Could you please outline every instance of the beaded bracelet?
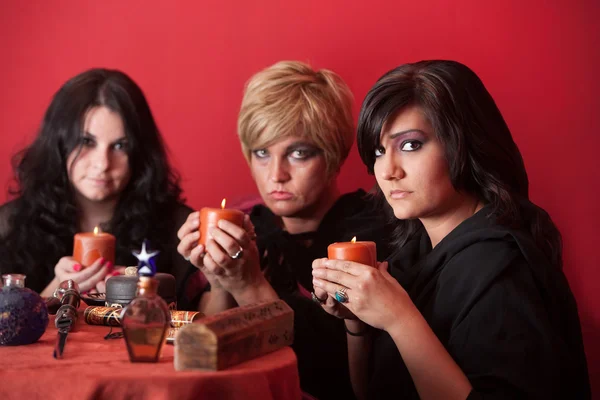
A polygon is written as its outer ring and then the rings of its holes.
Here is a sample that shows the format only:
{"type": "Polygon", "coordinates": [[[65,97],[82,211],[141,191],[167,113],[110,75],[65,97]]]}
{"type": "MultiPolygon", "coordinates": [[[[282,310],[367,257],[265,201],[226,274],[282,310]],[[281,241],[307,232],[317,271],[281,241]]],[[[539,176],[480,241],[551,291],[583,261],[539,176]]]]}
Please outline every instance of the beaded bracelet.
{"type": "Polygon", "coordinates": [[[359,336],[364,336],[368,333],[369,329],[369,325],[365,324],[365,328],[362,330],[357,332],[353,332],[348,329],[345,323],[344,325],[346,333],[350,335],[350,336],[361,337],[359,336]]]}

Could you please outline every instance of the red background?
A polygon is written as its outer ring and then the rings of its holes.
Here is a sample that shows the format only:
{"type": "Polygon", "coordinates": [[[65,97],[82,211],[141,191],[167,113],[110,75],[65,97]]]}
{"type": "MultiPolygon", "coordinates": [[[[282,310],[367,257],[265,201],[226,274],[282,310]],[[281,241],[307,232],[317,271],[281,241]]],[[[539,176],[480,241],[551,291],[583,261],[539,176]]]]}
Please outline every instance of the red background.
{"type": "MultiPolygon", "coordinates": [[[[253,73],[281,59],[296,59],[339,72],[356,95],[356,112],[366,92],[380,75],[401,63],[431,58],[450,58],[466,63],[478,73],[499,105],[524,156],[531,183],[531,198],[551,214],[564,235],[566,273],[579,304],[593,388],[600,390],[600,317],[598,234],[596,227],[599,221],[597,186],[600,181],[598,158],[600,123],[598,119],[600,84],[597,74],[600,69],[600,3],[592,0],[545,0],[484,2],[479,0],[375,1],[340,0],[272,1],[171,1],[1,1],[0,10],[0,185],[6,190],[11,177],[10,155],[30,142],[55,90],[67,79],[88,68],[101,66],[120,69],[131,75],[145,91],[183,181],[187,201],[192,207],[216,206],[224,196],[237,201],[256,192],[235,136],[236,118],[244,83],[253,73]]],[[[354,149],[339,178],[343,192],[373,184],[354,149]]],[[[4,189],[0,202],[8,199],[4,189]]]]}

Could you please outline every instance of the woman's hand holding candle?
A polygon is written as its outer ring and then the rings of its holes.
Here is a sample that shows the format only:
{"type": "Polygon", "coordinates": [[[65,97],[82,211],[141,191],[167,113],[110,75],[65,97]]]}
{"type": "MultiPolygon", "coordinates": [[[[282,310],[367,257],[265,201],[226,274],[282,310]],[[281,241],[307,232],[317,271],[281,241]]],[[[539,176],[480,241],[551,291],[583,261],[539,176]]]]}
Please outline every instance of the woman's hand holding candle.
{"type": "Polygon", "coordinates": [[[387,271],[387,262],[378,263],[376,259],[376,248],[374,242],[357,242],[355,237],[351,242],[333,243],[328,248],[328,259],[318,259],[313,262],[313,284],[315,288],[315,296],[322,300],[327,292],[327,299],[323,306],[326,311],[340,318],[352,319],[352,315],[375,328],[386,329],[391,325],[401,320],[401,315],[394,313],[399,310],[414,310],[414,306],[408,295],[401,286],[387,271]]]}
{"type": "MultiPolygon", "coordinates": [[[[357,318],[352,312],[341,303],[335,300],[334,297],[329,295],[325,289],[315,286],[314,287],[314,294],[325,311],[334,316],[341,319],[352,320],[356,320],[357,318]]],[[[313,268],[316,267],[313,261],[313,268]]],[[[313,283],[314,286],[314,280],[313,283]]]]}
{"type": "Polygon", "coordinates": [[[115,260],[115,248],[116,240],[115,236],[105,232],[101,232],[99,227],[95,227],[93,232],[81,232],[74,235],[74,243],[73,258],[84,268],[85,268],[93,264],[96,260],[101,258],[114,264],[115,260]]]}
{"type": "Polygon", "coordinates": [[[211,285],[211,291],[220,289],[221,285],[215,275],[205,268],[203,259],[206,253],[204,245],[199,244],[200,232],[200,211],[195,211],[197,212],[190,213],[185,223],[180,228],[177,234],[180,241],[177,249],[180,254],[197,268],[201,270],[211,285]]]}
{"type": "Polygon", "coordinates": [[[255,238],[254,228],[248,215],[245,214],[242,227],[232,222],[225,220],[219,220],[216,226],[212,227],[207,231],[210,237],[206,245],[206,254],[203,260],[206,269],[215,275],[223,288],[233,296],[239,305],[243,305],[263,301],[274,300],[278,297],[262,273],[255,238]],[[240,257],[235,257],[238,253],[240,257]]]}
{"type": "Polygon", "coordinates": [[[359,319],[375,328],[387,330],[394,324],[401,322],[409,315],[416,310],[407,293],[396,280],[387,271],[388,266],[387,262],[379,263],[376,268],[366,265],[348,261],[324,259],[316,259],[313,263],[313,283],[316,295],[318,288],[320,293],[326,292],[329,296],[322,308],[334,315],[340,314],[340,303],[333,307],[336,292],[342,288],[346,288],[345,292],[349,300],[342,305],[359,319]]]}
{"type": "MultiPolygon", "coordinates": [[[[328,246],[328,258],[338,260],[352,261],[357,263],[377,267],[376,243],[371,241],[356,241],[356,236],[349,242],[344,242],[334,243],[328,246]]],[[[339,318],[350,319],[357,318],[351,313],[333,297],[329,297],[323,289],[315,286],[313,297],[322,304],[329,313],[339,318]]],[[[342,291],[346,288],[340,288],[342,291]]]]}
{"type": "Polygon", "coordinates": [[[206,254],[206,245],[209,241],[209,230],[216,226],[220,220],[225,220],[230,221],[239,226],[244,225],[244,214],[238,210],[225,208],[226,202],[224,198],[221,203],[221,208],[212,208],[204,207],[198,212],[194,212],[189,215],[186,221],[178,231],[178,237],[180,241],[177,249],[180,254],[203,272],[211,285],[211,290],[220,289],[220,283],[215,277],[217,273],[223,272],[219,269],[214,270],[207,269],[204,263],[204,258],[206,254]]]}
{"type": "Polygon", "coordinates": [[[41,295],[45,297],[51,296],[60,283],[66,280],[71,279],[78,283],[81,292],[86,292],[96,288],[99,283],[104,281],[107,276],[113,272],[114,267],[112,263],[101,258],[92,263],[89,267],[83,268],[73,257],[67,256],[61,258],[54,268],[55,277],[47,287],[42,291],[41,295]]]}
{"type": "Polygon", "coordinates": [[[318,285],[319,278],[315,278],[320,275],[321,271],[315,271],[315,269],[324,269],[328,268],[322,262],[329,260],[326,258],[314,260],[312,265],[313,271],[313,299],[318,301],[324,309],[326,311],[337,318],[351,320],[356,320],[357,318],[345,305],[335,300],[335,296],[328,293],[325,288],[318,285]]]}
{"type": "Polygon", "coordinates": [[[200,230],[199,244],[206,246],[211,236],[209,235],[211,228],[215,227],[220,220],[227,220],[240,227],[244,225],[244,213],[238,210],[225,208],[226,203],[226,199],[223,199],[221,203],[221,208],[209,208],[205,207],[200,210],[200,221],[199,232],[200,230]]]}
{"type": "MultiPolygon", "coordinates": [[[[195,265],[197,261],[201,261],[201,259],[192,260],[191,254],[192,250],[198,247],[199,231],[199,226],[200,222],[199,215],[199,211],[196,211],[189,214],[185,222],[178,230],[177,235],[180,241],[177,250],[181,256],[190,261],[195,265]]],[[[203,245],[201,251],[199,254],[203,254],[203,245]]]]}
{"type": "Polygon", "coordinates": [[[258,251],[255,243],[250,237],[247,231],[253,231],[253,227],[248,216],[244,216],[243,226],[241,227],[229,221],[223,220],[218,221],[217,225],[210,228],[207,232],[209,237],[206,246],[206,251],[203,261],[207,269],[221,280],[221,277],[227,281],[226,289],[236,289],[234,282],[242,283],[251,280],[253,276],[262,275],[258,259],[258,251]],[[234,258],[234,256],[241,251],[239,258],[234,258]]]}
{"type": "Polygon", "coordinates": [[[261,272],[258,254],[258,250],[254,241],[256,237],[255,230],[248,216],[237,210],[225,209],[225,198],[219,208],[204,208],[199,212],[191,213],[178,232],[179,239],[178,252],[195,266],[201,270],[211,285],[210,297],[203,309],[204,295],[201,304],[201,309],[208,314],[214,311],[220,311],[229,301],[224,297],[233,298],[238,305],[277,299],[278,297],[261,272]],[[218,296],[218,300],[214,301],[214,296],[218,296]],[[212,304],[219,304],[213,308],[212,304]]]}

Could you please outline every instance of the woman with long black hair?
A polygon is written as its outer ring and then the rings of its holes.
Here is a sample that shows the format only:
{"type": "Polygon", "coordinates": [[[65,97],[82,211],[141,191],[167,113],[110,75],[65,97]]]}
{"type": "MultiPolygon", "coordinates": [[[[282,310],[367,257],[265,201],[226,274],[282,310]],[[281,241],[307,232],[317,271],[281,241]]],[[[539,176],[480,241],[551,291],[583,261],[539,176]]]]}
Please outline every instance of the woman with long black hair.
{"type": "Polygon", "coordinates": [[[26,285],[43,295],[50,295],[62,280],[72,279],[78,282],[82,291],[103,291],[105,278],[120,271],[111,262],[100,259],[85,269],[70,256],[73,251],[73,236],[76,232],[91,231],[97,226],[116,236],[116,265],[136,265],[136,260],[130,252],[140,247],[144,239],[148,239],[153,248],[162,251],[157,258],[158,271],[171,273],[176,277],[180,307],[187,307],[184,292],[185,281],[196,269],[176,254],[177,237],[176,232],[191,210],[182,203],[179,179],[169,164],[164,143],[142,90],[129,76],[117,70],[91,69],[72,78],[59,89],[46,112],[37,136],[31,145],[16,155],[13,161],[17,186],[10,192],[15,198],[0,208],[0,271],[27,274],[26,285]]]}
{"type": "Polygon", "coordinates": [[[362,398],[390,398],[389,392],[403,399],[528,398],[590,398],[590,389],[576,304],[562,270],[561,235],[547,213],[528,199],[528,180],[522,157],[496,104],[477,75],[467,67],[455,61],[424,61],[400,66],[384,75],[366,95],[359,118],[357,141],[362,160],[377,180],[379,196],[396,223],[396,252],[377,268],[350,262],[320,259],[313,263],[314,290],[326,311],[345,319],[352,381],[357,395],[362,398]]]}

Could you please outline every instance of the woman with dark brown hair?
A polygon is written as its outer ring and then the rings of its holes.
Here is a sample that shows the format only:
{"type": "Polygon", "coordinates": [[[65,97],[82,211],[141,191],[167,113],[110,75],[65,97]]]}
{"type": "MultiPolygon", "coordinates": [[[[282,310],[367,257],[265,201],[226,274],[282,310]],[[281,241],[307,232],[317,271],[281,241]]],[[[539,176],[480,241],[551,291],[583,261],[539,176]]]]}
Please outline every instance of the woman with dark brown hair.
{"type": "Polygon", "coordinates": [[[66,81],[55,94],[45,114],[35,140],[14,158],[16,188],[10,192],[15,198],[0,207],[0,273],[21,273],[27,276],[26,285],[44,296],[50,296],[62,281],[71,279],[78,283],[82,292],[91,291],[104,292],[106,277],[119,274],[122,269],[101,258],[85,269],[72,258],[74,233],[91,231],[97,226],[116,236],[116,261],[117,266],[135,265],[137,261],[130,251],[140,248],[144,239],[148,239],[153,249],[161,251],[157,259],[158,271],[174,274],[177,284],[178,306],[183,309],[195,307],[195,301],[186,295],[186,281],[196,271],[193,266],[178,256],[176,231],[191,210],[183,202],[178,176],[168,161],[167,150],[142,89],[126,74],[117,70],[97,68],[82,72],[66,81]]]}
{"type": "Polygon", "coordinates": [[[377,178],[379,196],[396,221],[396,251],[379,269],[351,262],[320,259],[313,262],[314,291],[327,312],[345,319],[353,387],[359,398],[388,398],[390,392],[407,399],[524,398],[590,398],[590,389],[576,304],[562,270],[561,235],[546,212],[528,200],[528,180],[521,155],[496,104],[477,75],[467,67],[454,61],[425,61],[400,66],[384,75],[366,95],[359,118],[358,146],[364,163],[377,178]]]}

